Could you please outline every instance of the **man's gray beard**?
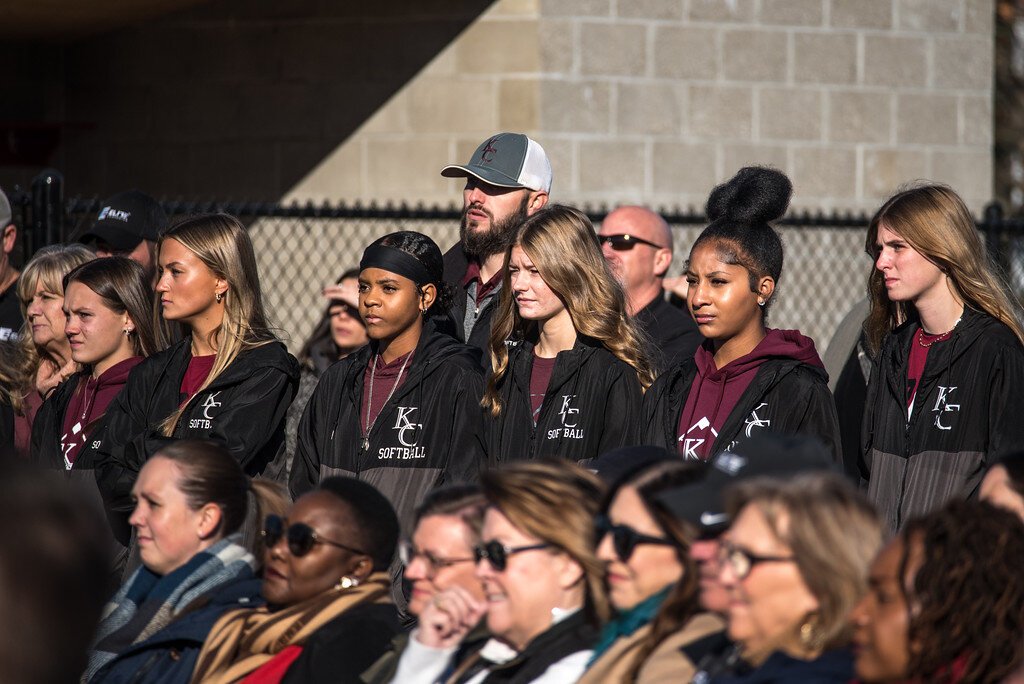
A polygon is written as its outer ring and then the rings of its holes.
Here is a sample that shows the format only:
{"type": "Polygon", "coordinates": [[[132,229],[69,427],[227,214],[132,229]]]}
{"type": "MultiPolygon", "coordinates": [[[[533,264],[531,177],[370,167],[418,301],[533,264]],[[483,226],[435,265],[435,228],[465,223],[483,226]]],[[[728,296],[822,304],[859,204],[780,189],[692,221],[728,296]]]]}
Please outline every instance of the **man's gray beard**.
{"type": "Polygon", "coordinates": [[[528,217],[527,210],[528,196],[523,201],[517,210],[500,221],[492,222],[489,230],[485,232],[470,232],[467,223],[468,207],[464,209],[460,225],[460,239],[464,252],[468,255],[481,260],[496,254],[503,253],[514,243],[519,227],[528,217]]]}

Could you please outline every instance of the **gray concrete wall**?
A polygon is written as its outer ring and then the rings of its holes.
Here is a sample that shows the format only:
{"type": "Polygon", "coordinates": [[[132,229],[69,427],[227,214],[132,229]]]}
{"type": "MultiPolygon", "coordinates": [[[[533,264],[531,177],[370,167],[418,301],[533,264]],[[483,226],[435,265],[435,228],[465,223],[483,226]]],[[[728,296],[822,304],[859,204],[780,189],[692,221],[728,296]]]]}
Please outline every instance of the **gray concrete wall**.
{"type": "Polygon", "coordinates": [[[530,132],[550,151],[555,171],[554,194],[563,201],[606,203],[702,204],[710,188],[746,163],[769,163],[788,172],[796,185],[795,206],[870,210],[901,182],[920,177],[951,182],[977,209],[992,196],[993,1],[989,0],[499,0],[291,191],[290,197],[447,201],[457,199],[458,183],[440,179],[435,173],[445,162],[464,159],[491,130],[512,129],[530,132]]]}

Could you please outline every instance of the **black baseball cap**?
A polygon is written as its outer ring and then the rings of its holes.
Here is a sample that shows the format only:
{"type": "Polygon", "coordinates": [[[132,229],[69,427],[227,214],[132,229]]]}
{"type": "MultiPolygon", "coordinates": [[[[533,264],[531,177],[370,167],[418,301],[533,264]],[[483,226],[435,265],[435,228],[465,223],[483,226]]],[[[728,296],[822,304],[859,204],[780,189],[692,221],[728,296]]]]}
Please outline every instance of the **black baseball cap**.
{"type": "Polygon", "coordinates": [[[703,480],[663,492],[656,498],[676,517],[696,526],[704,538],[716,537],[727,529],[729,523],[724,494],[727,488],[739,482],[758,477],[787,477],[807,471],[839,471],[824,443],[815,437],[785,435],[763,432],[756,436],[741,442],[732,449],[720,453],[711,460],[703,480]]]}
{"type": "Polygon", "coordinates": [[[168,217],[157,201],[150,196],[138,190],[131,190],[113,195],[103,203],[93,227],[81,237],[81,242],[86,243],[101,241],[115,249],[129,251],[135,248],[143,240],[156,241],[162,231],[166,229],[168,224],[168,217]]]}

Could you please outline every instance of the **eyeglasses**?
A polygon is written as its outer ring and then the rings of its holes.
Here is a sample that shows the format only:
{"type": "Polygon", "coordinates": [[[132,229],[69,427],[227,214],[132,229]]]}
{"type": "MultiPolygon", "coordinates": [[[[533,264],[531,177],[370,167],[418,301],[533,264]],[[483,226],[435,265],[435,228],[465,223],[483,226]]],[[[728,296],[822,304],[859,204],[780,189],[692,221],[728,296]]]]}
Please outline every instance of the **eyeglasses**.
{"type": "Polygon", "coordinates": [[[294,523],[286,528],[284,519],[276,515],[268,515],[265,519],[264,528],[261,533],[267,548],[272,548],[280,541],[282,537],[286,537],[287,546],[292,556],[301,557],[309,553],[316,544],[328,544],[357,554],[370,555],[363,551],[337,542],[324,539],[311,527],[303,523],[294,523]]]}
{"type": "Polygon", "coordinates": [[[758,555],[724,540],[720,543],[719,554],[719,562],[729,564],[738,580],[742,580],[749,576],[754,566],[761,563],[774,562],[795,562],[795,556],[768,556],[758,555]]]}
{"type": "Polygon", "coordinates": [[[662,250],[662,246],[639,237],[628,234],[615,234],[613,235],[599,235],[598,238],[601,245],[610,244],[613,249],[617,251],[627,251],[632,249],[636,244],[644,244],[662,250]]]}
{"type": "Polygon", "coordinates": [[[474,550],[475,561],[478,563],[486,558],[495,571],[501,572],[506,569],[509,556],[529,551],[548,548],[552,544],[544,543],[515,547],[507,547],[495,539],[477,546],[474,550]]]}
{"type": "Polygon", "coordinates": [[[411,542],[404,540],[399,545],[398,551],[401,562],[407,567],[413,563],[417,558],[422,559],[427,566],[429,574],[432,575],[439,571],[457,564],[471,562],[476,562],[476,557],[456,558],[445,558],[436,556],[429,552],[417,549],[411,542]]]}
{"type": "Polygon", "coordinates": [[[595,524],[598,543],[607,535],[611,535],[613,548],[619,559],[623,562],[628,562],[636,547],[641,544],[649,544],[667,546],[677,546],[675,542],[667,538],[645,535],[626,525],[613,525],[607,516],[602,515],[597,517],[595,524]]]}

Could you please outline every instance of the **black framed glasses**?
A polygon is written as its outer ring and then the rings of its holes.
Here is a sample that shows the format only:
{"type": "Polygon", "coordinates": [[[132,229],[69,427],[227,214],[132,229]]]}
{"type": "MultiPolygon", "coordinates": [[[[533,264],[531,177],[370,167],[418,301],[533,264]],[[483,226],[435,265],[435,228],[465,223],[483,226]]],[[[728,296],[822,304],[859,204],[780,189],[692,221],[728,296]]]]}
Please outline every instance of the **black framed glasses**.
{"type": "Polygon", "coordinates": [[[721,540],[719,550],[719,562],[729,564],[738,580],[744,580],[756,565],[763,563],[776,562],[795,562],[795,556],[779,556],[759,555],[725,540],[721,540]]]}
{"type": "Polygon", "coordinates": [[[662,246],[636,236],[628,234],[614,234],[612,235],[599,235],[598,238],[601,245],[610,244],[613,249],[619,251],[628,251],[638,244],[644,244],[658,249],[662,249],[662,246]]]}
{"type": "Polygon", "coordinates": [[[496,572],[501,572],[505,570],[510,556],[524,552],[549,548],[552,544],[544,543],[514,547],[508,547],[496,540],[491,540],[475,547],[474,552],[475,561],[478,563],[485,558],[496,572]]]}
{"type": "Polygon", "coordinates": [[[300,557],[307,555],[317,544],[327,544],[354,553],[365,555],[370,555],[363,551],[350,546],[322,538],[312,527],[303,523],[294,523],[286,528],[285,521],[281,516],[273,515],[268,515],[265,519],[264,527],[261,533],[267,548],[273,548],[284,536],[291,556],[300,557]]]}
{"type": "Polygon", "coordinates": [[[629,560],[638,545],[645,544],[668,546],[678,546],[673,540],[663,537],[655,537],[643,534],[626,525],[614,525],[606,515],[599,515],[595,522],[598,544],[607,535],[611,535],[613,549],[620,560],[625,563],[629,560]]]}
{"type": "Polygon", "coordinates": [[[476,562],[476,557],[454,558],[448,558],[436,556],[428,551],[420,550],[411,542],[407,540],[402,540],[398,546],[399,557],[404,566],[409,567],[416,559],[420,559],[426,564],[429,574],[432,575],[439,571],[452,566],[463,563],[476,562]]]}

